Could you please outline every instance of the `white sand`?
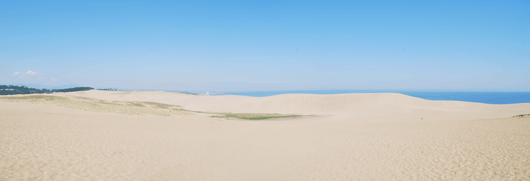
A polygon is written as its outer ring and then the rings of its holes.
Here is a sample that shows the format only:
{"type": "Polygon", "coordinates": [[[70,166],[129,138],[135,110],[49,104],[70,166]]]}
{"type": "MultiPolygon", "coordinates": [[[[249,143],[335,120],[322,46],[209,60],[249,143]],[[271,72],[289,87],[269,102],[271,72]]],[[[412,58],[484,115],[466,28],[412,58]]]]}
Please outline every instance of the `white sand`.
{"type": "Polygon", "coordinates": [[[530,118],[511,118],[519,114],[530,114],[530,104],[493,105],[452,101],[430,101],[399,94],[281,95],[261,98],[238,96],[199,96],[162,92],[133,92],[88,91],[71,93],[56,93],[52,95],[73,98],[77,96],[113,101],[148,101],[182,106],[186,110],[218,112],[253,113],[274,113],[312,115],[291,119],[256,121],[213,118],[201,113],[164,115],[158,112],[142,115],[131,115],[118,105],[121,112],[104,113],[97,109],[86,109],[68,104],[0,100],[0,180],[342,180],[530,180],[530,118]]]}

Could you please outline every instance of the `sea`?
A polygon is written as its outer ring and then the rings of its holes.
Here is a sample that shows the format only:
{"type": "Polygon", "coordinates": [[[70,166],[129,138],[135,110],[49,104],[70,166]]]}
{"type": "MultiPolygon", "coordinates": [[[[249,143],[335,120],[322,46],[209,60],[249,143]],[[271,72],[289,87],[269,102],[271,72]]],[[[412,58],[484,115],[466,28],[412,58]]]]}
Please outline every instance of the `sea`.
{"type": "Polygon", "coordinates": [[[445,100],[460,101],[493,104],[507,104],[526,103],[530,103],[530,92],[447,92],[425,91],[368,91],[364,90],[360,91],[352,90],[318,90],[314,91],[263,91],[241,92],[208,92],[208,95],[236,95],[258,97],[263,97],[284,94],[337,94],[360,93],[398,93],[429,100],[445,100]]]}

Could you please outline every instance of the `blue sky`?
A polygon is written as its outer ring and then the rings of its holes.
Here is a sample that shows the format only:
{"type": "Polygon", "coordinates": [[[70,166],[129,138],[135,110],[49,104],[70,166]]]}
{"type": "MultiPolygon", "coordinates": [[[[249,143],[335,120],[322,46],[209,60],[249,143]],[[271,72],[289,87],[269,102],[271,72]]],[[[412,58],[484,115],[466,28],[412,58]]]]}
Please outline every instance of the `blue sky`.
{"type": "Polygon", "coordinates": [[[460,91],[530,91],[530,1],[231,1],[22,1],[2,0],[0,4],[0,84],[40,84],[53,86],[71,84],[96,87],[109,87],[123,89],[147,89],[193,91],[263,91],[286,90],[437,90],[460,91]]]}

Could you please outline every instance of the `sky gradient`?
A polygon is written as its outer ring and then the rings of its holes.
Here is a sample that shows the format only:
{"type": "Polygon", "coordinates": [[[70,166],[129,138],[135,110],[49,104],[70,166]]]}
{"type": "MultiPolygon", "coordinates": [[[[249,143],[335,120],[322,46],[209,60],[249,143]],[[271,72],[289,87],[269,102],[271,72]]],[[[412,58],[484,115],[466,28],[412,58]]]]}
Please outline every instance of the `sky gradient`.
{"type": "Polygon", "coordinates": [[[102,88],[197,91],[269,91],[292,90],[418,90],[453,91],[530,91],[530,1],[522,1],[365,1],[138,1],[22,1],[2,0],[0,4],[0,84],[40,84],[52,86],[72,84],[102,88]]]}

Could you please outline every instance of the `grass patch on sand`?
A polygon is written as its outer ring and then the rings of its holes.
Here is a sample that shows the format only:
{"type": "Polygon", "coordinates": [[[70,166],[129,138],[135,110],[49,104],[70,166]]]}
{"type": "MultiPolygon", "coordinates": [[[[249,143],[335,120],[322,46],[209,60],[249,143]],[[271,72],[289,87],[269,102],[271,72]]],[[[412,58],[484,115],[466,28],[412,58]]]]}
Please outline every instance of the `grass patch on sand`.
{"type": "Polygon", "coordinates": [[[302,116],[300,115],[294,115],[274,114],[269,114],[263,113],[265,114],[257,113],[216,113],[220,115],[213,116],[211,117],[218,118],[232,118],[248,120],[265,120],[269,119],[288,118],[293,118],[302,116]]]}
{"type": "Polygon", "coordinates": [[[88,111],[95,112],[114,113],[132,115],[152,115],[161,116],[184,115],[191,115],[197,113],[210,115],[214,114],[213,118],[241,119],[242,120],[264,120],[284,118],[293,118],[300,117],[303,115],[276,114],[274,113],[221,113],[209,112],[193,111],[182,109],[180,106],[154,102],[126,101],[109,101],[92,98],[72,96],[72,97],[44,95],[27,95],[23,96],[1,96],[0,99],[11,102],[16,102],[36,104],[51,104],[63,107],[73,108],[88,111]]]}
{"type": "Polygon", "coordinates": [[[38,95],[29,95],[27,96],[14,96],[0,97],[0,99],[12,102],[21,102],[35,104],[52,104],[60,106],[78,109],[87,111],[96,112],[114,113],[132,115],[152,115],[161,116],[184,115],[189,115],[194,114],[190,111],[179,109],[179,106],[152,102],[142,102],[120,101],[108,101],[91,98],[81,97],[64,97],[60,96],[38,95]]]}
{"type": "Polygon", "coordinates": [[[147,105],[153,108],[159,108],[163,109],[174,108],[179,108],[180,106],[166,104],[154,102],[140,102],[140,104],[147,105]]]}
{"type": "Polygon", "coordinates": [[[7,97],[2,97],[0,98],[5,100],[12,101],[27,101],[32,102],[47,101],[51,101],[66,100],[69,98],[56,96],[40,95],[28,95],[30,96],[25,96],[7,97]]]}
{"type": "Polygon", "coordinates": [[[512,116],[515,117],[530,117],[530,114],[519,114],[521,115],[512,116]]]}

